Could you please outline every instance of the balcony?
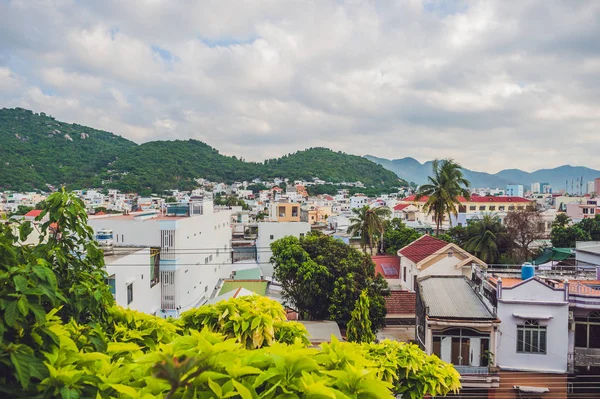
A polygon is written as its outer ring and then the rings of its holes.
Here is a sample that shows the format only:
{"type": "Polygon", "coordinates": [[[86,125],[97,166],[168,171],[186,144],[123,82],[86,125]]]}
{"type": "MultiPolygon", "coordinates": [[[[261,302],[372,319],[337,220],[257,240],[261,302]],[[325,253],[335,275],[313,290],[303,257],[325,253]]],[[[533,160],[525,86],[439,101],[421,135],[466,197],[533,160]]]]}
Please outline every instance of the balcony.
{"type": "Polygon", "coordinates": [[[460,380],[462,387],[477,388],[499,388],[500,378],[497,367],[464,366],[459,366],[455,365],[454,368],[460,373],[460,380]]]}
{"type": "Polygon", "coordinates": [[[590,348],[579,348],[575,347],[574,353],[572,357],[574,366],[579,367],[595,367],[600,366],[600,349],[590,348]]]}

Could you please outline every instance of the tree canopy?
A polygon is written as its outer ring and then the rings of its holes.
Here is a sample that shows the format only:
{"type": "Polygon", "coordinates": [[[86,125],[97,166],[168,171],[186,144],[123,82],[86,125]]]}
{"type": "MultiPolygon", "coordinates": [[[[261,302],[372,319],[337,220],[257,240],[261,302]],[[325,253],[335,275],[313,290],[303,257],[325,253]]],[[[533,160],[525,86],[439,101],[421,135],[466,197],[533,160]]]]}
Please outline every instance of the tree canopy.
{"type": "Polygon", "coordinates": [[[459,198],[461,196],[468,200],[471,196],[468,190],[470,183],[464,177],[459,164],[450,159],[439,160],[435,159],[432,164],[432,176],[427,177],[430,183],[420,186],[416,195],[416,201],[425,196],[428,197],[423,210],[432,214],[436,225],[436,234],[439,235],[441,225],[446,215],[450,221],[452,215],[457,216],[460,203],[459,198]]]}
{"type": "Polygon", "coordinates": [[[275,278],[282,284],[284,299],[306,319],[319,320],[333,320],[344,326],[348,323],[355,303],[358,299],[362,290],[366,289],[370,300],[369,313],[373,331],[381,329],[385,324],[385,296],[389,294],[387,283],[379,274],[375,277],[375,266],[371,258],[341,241],[317,232],[312,232],[305,237],[299,238],[288,236],[276,241],[271,244],[273,255],[271,260],[274,264],[275,278]]]}

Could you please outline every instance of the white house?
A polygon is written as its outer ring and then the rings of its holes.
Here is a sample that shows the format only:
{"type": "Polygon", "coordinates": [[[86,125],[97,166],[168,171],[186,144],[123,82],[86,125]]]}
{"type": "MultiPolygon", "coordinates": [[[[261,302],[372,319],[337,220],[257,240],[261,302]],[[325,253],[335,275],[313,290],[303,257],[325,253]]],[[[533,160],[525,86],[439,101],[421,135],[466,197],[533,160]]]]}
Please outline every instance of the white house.
{"type": "Polygon", "coordinates": [[[152,250],[148,248],[129,248],[124,247],[105,252],[105,259],[106,271],[108,276],[107,281],[113,295],[118,305],[153,315],[160,315],[161,305],[161,292],[158,250],[152,250]]]}
{"type": "Polygon", "coordinates": [[[220,278],[228,277],[231,273],[231,212],[227,210],[214,212],[212,200],[205,200],[197,202],[169,206],[160,211],[150,211],[120,215],[90,216],[89,223],[96,233],[103,228],[112,230],[114,237],[114,247],[129,247],[133,246],[159,248],[160,252],[161,309],[165,310],[166,315],[176,317],[178,312],[197,307],[210,297],[220,278]]]}
{"type": "Polygon", "coordinates": [[[470,278],[477,268],[487,269],[487,264],[464,250],[455,244],[446,242],[430,236],[426,234],[421,237],[410,244],[400,249],[397,254],[400,258],[400,284],[404,289],[415,290],[415,279],[428,276],[463,276],[470,278]]]}
{"type": "Polygon", "coordinates": [[[502,322],[499,328],[499,334],[496,363],[502,370],[523,371],[529,371],[537,373],[566,373],[569,347],[568,327],[569,313],[568,286],[554,287],[535,276],[525,280],[519,279],[496,279],[497,315],[502,322]]]}
{"type": "Polygon", "coordinates": [[[258,222],[258,231],[256,241],[257,257],[257,261],[260,266],[262,272],[265,277],[273,277],[273,265],[269,262],[272,255],[270,244],[277,240],[287,236],[303,237],[311,231],[310,223],[305,222],[258,222]]]}

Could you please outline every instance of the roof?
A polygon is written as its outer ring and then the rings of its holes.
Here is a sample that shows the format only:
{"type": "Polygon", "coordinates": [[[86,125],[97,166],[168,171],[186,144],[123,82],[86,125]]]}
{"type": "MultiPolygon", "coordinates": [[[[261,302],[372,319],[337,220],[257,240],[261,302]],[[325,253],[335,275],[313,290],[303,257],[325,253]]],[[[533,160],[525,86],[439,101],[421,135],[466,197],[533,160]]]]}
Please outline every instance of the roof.
{"type": "Polygon", "coordinates": [[[241,287],[257,294],[264,296],[266,293],[268,283],[267,281],[253,280],[226,280],[223,284],[221,289],[218,294],[219,296],[231,291],[235,290],[241,287]]]}
{"type": "Polygon", "coordinates": [[[400,258],[395,255],[378,255],[376,256],[372,256],[372,259],[375,264],[375,274],[379,273],[383,275],[384,278],[395,279],[399,279],[400,262],[400,258]]]}
{"type": "Polygon", "coordinates": [[[232,298],[236,298],[255,295],[255,293],[244,288],[240,287],[236,289],[228,292],[224,294],[220,295],[208,300],[206,304],[214,304],[224,300],[227,300],[232,298]]]}
{"type": "Polygon", "coordinates": [[[440,240],[431,236],[426,234],[399,250],[397,254],[404,256],[416,264],[448,245],[447,241],[440,240]]]}
{"type": "Polygon", "coordinates": [[[259,267],[258,267],[253,268],[236,270],[234,276],[234,280],[260,280],[262,276],[262,275],[261,271],[259,267]]]}
{"type": "Polygon", "coordinates": [[[309,341],[314,344],[314,343],[329,342],[331,341],[331,335],[335,336],[338,340],[342,340],[342,336],[339,327],[337,323],[333,321],[306,321],[302,320],[298,321],[305,326],[307,330],[309,337],[309,341]]]}
{"type": "MultiPolygon", "coordinates": [[[[464,197],[460,196],[458,198],[459,202],[470,203],[504,203],[508,202],[525,203],[529,203],[533,201],[522,197],[514,196],[482,196],[472,195],[470,200],[468,202],[464,197]]],[[[416,195],[411,195],[411,196],[404,198],[403,201],[416,202],[416,195]]],[[[426,202],[429,198],[426,196],[422,196],[418,202],[426,202]]]]}
{"type": "Polygon", "coordinates": [[[574,256],[574,251],[570,248],[546,248],[540,256],[533,261],[533,265],[541,265],[546,263],[550,261],[561,261],[569,258],[570,257],[574,256]]]}
{"type": "Polygon", "coordinates": [[[42,212],[42,210],[37,210],[33,209],[35,210],[31,210],[24,215],[26,217],[35,217],[39,216],[42,212]]]}
{"type": "Polygon", "coordinates": [[[393,209],[395,211],[400,211],[404,209],[409,206],[411,205],[409,204],[400,204],[396,205],[393,209]]]}
{"type": "Polygon", "coordinates": [[[388,316],[394,314],[407,314],[414,315],[416,307],[416,293],[412,291],[391,291],[389,296],[385,298],[386,302],[386,307],[388,316]]]}
{"type": "Polygon", "coordinates": [[[468,283],[466,278],[462,276],[429,276],[419,281],[420,294],[425,306],[427,310],[427,316],[436,318],[495,320],[496,318],[490,311],[468,283]]]}

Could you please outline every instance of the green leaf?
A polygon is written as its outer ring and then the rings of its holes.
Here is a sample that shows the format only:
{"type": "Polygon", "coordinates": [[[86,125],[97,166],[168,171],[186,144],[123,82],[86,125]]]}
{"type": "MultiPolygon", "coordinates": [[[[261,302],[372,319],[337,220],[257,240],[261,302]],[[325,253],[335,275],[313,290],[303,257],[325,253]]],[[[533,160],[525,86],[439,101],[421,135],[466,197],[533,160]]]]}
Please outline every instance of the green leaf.
{"type": "Polygon", "coordinates": [[[78,391],[72,388],[66,387],[68,386],[63,386],[60,391],[62,399],[79,399],[80,395],[78,391]]]}
{"type": "Polygon", "coordinates": [[[26,297],[22,296],[21,297],[17,302],[19,311],[20,311],[23,316],[26,316],[29,312],[29,304],[26,297]]]}
{"type": "Polygon", "coordinates": [[[8,305],[6,307],[4,317],[6,324],[11,327],[14,327],[15,324],[18,316],[18,306],[16,301],[7,301],[8,305]]]}
{"type": "Polygon", "coordinates": [[[19,230],[19,237],[22,242],[25,241],[30,234],[33,230],[31,223],[31,222],[27,221],[20,225],[19,230]]]}
{"type": "Polygon", "coordinates": [[[109,342],[108,345],[107,349],[107,353],[126,352],[140,351],[140,347],[137,344],[133,343],[119,342],[109,342]]]}
{"type": "Polygon", "coordinates": [[[111,384],[111,387],[121,393],[133,398],[137,397],[137,391],[133,388],[129,386],[121,384],[111,384]]]}
{"type": "Polygon", "coordinates": [[[243,399],[251,399],[253,398],[251,393],[249,389],[242,384],[238,382],[235,380],[231,380],[234,386],[241,397],[243,399]]]}
{"type": "Polygon", "coordinates": [[[221,398],[222,396],[222,391],[220,385],[216,383],[209,378],[208,379],[208,384],[210,389],[216,394],[218,398],[221,398]]]}
{"type": "Polygon", "coordinates": [[[15,286],[16,291],[21,292],[25,291],[27,287],[27,283],[28,283],[26,278],[20,275],[17,275],[13,277],[13,281],[15,286]]]}
{"type": "Polygon", "coordinates": [[[45,310],[44,309],[40,304],[34,303],[29,303],[29,308],[32,312],[34,315],[36,319],[36,321],[41,322],[45,320],[46,314],[45,310]]]}
{"type": "Polygon", "coordinates": [[[22,387],[26,389],[29,384],[30,376],[30,367],[28,361],[28,356],[22,353],[16,352],[11,352],[10,357],[14,367],[16,374],[17,378],[21,384],[22,387]]]}

